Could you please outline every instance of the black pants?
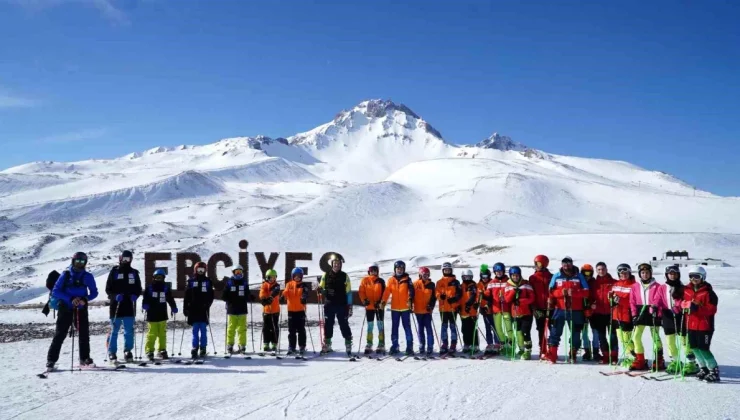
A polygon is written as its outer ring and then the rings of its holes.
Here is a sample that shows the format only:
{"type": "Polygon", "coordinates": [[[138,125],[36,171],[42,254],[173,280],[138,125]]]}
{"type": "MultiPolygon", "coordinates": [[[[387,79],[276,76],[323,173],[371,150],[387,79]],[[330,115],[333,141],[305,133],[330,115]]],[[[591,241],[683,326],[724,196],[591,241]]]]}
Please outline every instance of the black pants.
{"type": "Polygon", "coordinates": [[[532,346],[531,339],[531,330],[534,319],[533,315],[528,315],[518,318],[514,318],[515,327],[517,332],[521,332],[523,336],[524,340],[524,346],[527,350],[531,350],[532,346]]]}
{"type": "MultiPolygon", "coordinates": [[[[611,341],[611,349],[614,350],[618,348],[618,344],[616,331],[619,326],[617,321],[611,321],[611,335],[608,341],[607,339],[610,320],[610,315],[604,314],[593,314],[590,319],[590,325],[593,330],[597,331],[599,339],[599,343],[598,344],[601,351],[606,354],[608,352],[610,343],[611,341]]],[[[592,348],[596,348],[596,343],[592,343],[592,348]]]]}
{"type": "Polygon", "coordinates": [[[713,334],[713,331],[706,331],[688,330],[688,337],[689,345],[691,349],[696,349],[709,351],[713,334]]]}
{"type": "Polygon", "coordinates": [[[475,340],[475,344],[474,342],[476,332],[475,323],[476,317],[461,317],[462,331],[463,341],[466,346],[471,346],[476,344],[480,345],[479,340],[475,340]]]}
{"type": "Polygon", "coordinates": [[[301,348],[305,348],[306,342],[305,312],[301,311],[297,312],[288,312],[288,323],[289,333],[288,337],[290,349],[296,349],[296,334],[298,343],[301,348]]]}
{"type": "Polygon", "coordinates": [[[70,308],[65,304],[61,304],[57,316],[55,334],[48,352],[47,359],[48,362],[57,362],[62,345],[71,327],[75,329],[79,344],[79,356],[80,360],[84,360],[88,359],[90,354],[88,313],[87,306],[76,308],[70,308]]]}
{"type": "Polygon", "coordinates": [[[687,330],[685,325],[683,325],[684,320],[683,313],[676,314],[671,310],[664,310],[662,316],[661,324],[663,328],[666,335],[678,334],[682,336],[686,336],[687,330]]]}
{"type": "Polygon", "coordinates": [[[378,310],[372,310],[366,309],[367,322],[373,322],[377,319],[379,321],[383,321],[384,319],[384,311],[378,310]]]}
{"type": "Polygon", "coordinates": [[[535,319],[536,324],[536,328],[538,332],[538,345],[541,351],[543,352],[548,343],[544,343],[544,339],[546,330],[545,326],[547,318],[543,316],[544,317],[535,319]]]}
{"type": "Polygon", "coordinates": [[[279,319],[280,313],[275,313],[273,314],[263,314],[263,339],[265,343],[271,343],[278,344],[278,339],[279,319]]]}
{"type": "Polygon", "coordinates": [[[347,307],[343,305],[325,305],[324,308],[325,332],[325,339],[332,339],[334,326],[335,318],[339,324],[341,333],[344,339],[351,341],[352,339],[352,333],[348,323],[348,318],[347,307]]]}

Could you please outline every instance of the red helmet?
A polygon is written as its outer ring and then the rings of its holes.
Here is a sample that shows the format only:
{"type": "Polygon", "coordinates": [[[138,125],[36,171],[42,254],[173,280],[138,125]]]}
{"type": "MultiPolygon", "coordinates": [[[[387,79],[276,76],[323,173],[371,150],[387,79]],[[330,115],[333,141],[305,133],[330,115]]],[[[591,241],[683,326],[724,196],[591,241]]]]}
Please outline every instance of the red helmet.
{"type": "Polygon", "coordinates": [[[549,264],[549,259],[547,256],[543,255],[538,255],[534,258],[534,262],[537,267],[537,263],[540,263],[542,268],[547,268],[549,264]]]}
{"type": "Polygon", "coordinates": [[[430,270],[426,267],[421,267],[419,270],[419,275],[420,277],[426,274],[426,275],[430,275],[430,270]]]}

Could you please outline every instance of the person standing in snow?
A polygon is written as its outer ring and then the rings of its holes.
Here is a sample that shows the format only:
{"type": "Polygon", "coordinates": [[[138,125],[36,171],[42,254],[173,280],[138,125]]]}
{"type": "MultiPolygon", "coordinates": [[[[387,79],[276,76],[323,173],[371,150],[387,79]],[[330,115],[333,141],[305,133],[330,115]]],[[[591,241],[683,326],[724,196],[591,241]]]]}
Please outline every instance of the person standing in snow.
{"type": "Polygon", "coordinates": [[[702,266],[696,266],[689,270],[690,285],[684,288],[684,294],[681,306],[687,321],[689,344],[694,351],[700,370],[697,379],[712,383],[721,381],[718,365],[710,349],[711,342],[715,327],[715,317],[718,306],[718,297],[710,284],[706,282],[707,272],[702,266]]]}
{"type": "Polygon", "coordinates": [[[662,343],[659,328],[661,324],[664,310],[670,310],[670,306],[666,300],[667,293],[665,286],[660,284],[653,278],[651,264],[643,263],[638,266],[638,273],[641,281],[633,284],[630,296],[630,305],[635,327],[633,342],[635,346],[636,358],[629,370],[649,370],[642,341],[642,337],[645,327],[649,328],[653,342],[654,360],[651,370],[656,371],[665,370],[662,343]]]}
{"type": "Polygon", "coordinates": [[[288,318],[288,334],[289,348],[286,356],[296,355],[304,356],[306,348],[306,306],[310,284],[303,282],[303,270],[297,267],[292,270],[291,275],[292,281],[287,284],[285,289],[282,293],[282,297],[287,302],[288,318]],[[298,344],[298,350],[296,350],[296,344],[298,344]]]}
{"type": "Polygon", "coordinates": [[[505,265],[500,262],[496,262],[493,267],[494,278],[489,283],[485,292],[483,298],[487,300],[493,311],[494,325],[498,335],[502,342],[503,346],[503,350],[504,354],[512,352],[515,338],[512,326],[511,311],[511,306],[505,302],[505,291],[506,285],[509,279],[505,273],[505,265]]]}
{"type": "Polygon", "coordinates": [[[468,269],[463,272],[461,285],[463,292],[460,308],[461,324],[464,345],[463,348],[463,353],[467,355],[474,354],[479,352],[479,343],[477,339],[476,321],[478,318],[478,310],[480,303],[478,287],[474,280],[473,271],[468,269]]]}
{"type": "Polygon", "coordinates": [[[385,280],[379,277],[379,266],[375,263],[368,267],[367,275],[361,280],[358,292],[359,297],[365,307],[367,324],[367,341],[364,354],[368,355],[372,353],[373,335],[375,321],[377,320],[378,332],[378,345],[376,349],[376,354],[385,354],[384,335],[384,313],[380,308],[381,300],[386,288],[385,280]]]}
{"type": "Polygon", "coordinates": [[[206,262],[197,262],[193,268],[193,274],[187,282],[186,287],[183,305],[183,312],[187,319],[187,323],[192,326],[192,343],[191,358],[195,359],[205,357],[207,353],[207,329],[209,326],[209,311],[214,299],[213,285],[210,279],[206,276],[207,270],[206,262]]]}
{"type": "Polygon", "coordinates": [[[221,299],[225,302],[226,306],[227,320],[226,343],[227,344],[226,353],[230,355],[235,353],[233,348],[237,335],[239,341],[236,354],[246,354],[247,328],[247,321],[248,307],[251,297],[247,280],[244,276],[244,270],[241,265],[237,265],[232,271],[232,277],[227,280],[223,290],[221,299]]]}
{"type": "MultiPolygon", "coordinates": [[[[498,353],[500,344],[498,335],[495,330],[494,325],[494,320],[492,310],[489,301],[485,299],[480,299],[480,313],[484,321],[486,340],[487,345],[485,349],[485,355],[494,355],[498,353]]],[[[482,297],[491,281],[491,272],[489,269],[487,264],[481,264],[480,269],[478,287],[478,294],[482,297]]]]}
{"type": "MultiPolygon", "coordinates": [[[[532,348],[531,335],[532,324],[534,319],[532,314],[531,307],[535,300],[534,291],[528,280],[522,280],[521,267],[515,266],[509,268],[509,279],[504,290],[505,294],[505,303],[510,305],[513,322],[513,329],[516,333],[515,339],[518,346],[518,351],[515,355],[516,358],[522,360],[530,360],[532,348]]],[[[512,353],[514,349],[512,346],[512,353]]]]}
{"type": "Polygon", "coordinates": [[[391,355],[400,353],[398,330],[402,322],[406,338],[406,355],[413,355],[413,332],[411,326],[411,315],[414,297],[414,288],[411,280],[406,271],[406,267],[404,261],[396,261],[394,264],[394,275],[388,280],[388,284],[382,298],[381,307],[383,311],[387,302],[392,296],[391,306],[392,324],[392,332],[391,337],[392,343],[390,351],[391,355]]]}
{"type": "Polygon", "coordinates": [[[666,369],[667,373],[690,375],[696,374],[699,370],[694,353],[688,345],[687,332],[684,323],[685,321],[683,312],[680,306],[684,296],[684,286],[681,281],[680,277],[681,273],[678,265],[672,265],[665,268],[666,288],[668,295],[666,298],[668,302],[673,304],[671,310],[664,310],[662,318],[662,326],[664,331],[671,360],[666,369]],[[683,365],[679,352],[679,345],[686,355],[687,363],[683,365]]]}
{"type": "Polygon", "coordinates": [[[550,307],[549,284],[553,274],[548,270],[549,258],[544,255],[537,255],[534,259],[535,272],[529,277],[529,281],[534,291],[535,298],[534,309],[534,315],[536,326],[538,333],[538,341],[540,360],[546,360],[547,350],[547,343],[545,339],[545,333],[547,329],[547,321],[550,316],[550,307]]]}
{"type": "Polygon", "coordinates": [[[352,332],[349,326],[348,319],[352,314],[352,303],[351,282],[348,274],[342,271],[342,267],[343,261],[334,254],[328,261],[331,269],[322,275],[319,286],[319,292],[324,303],[324,343],[322,347],[321,354],[332,352],[332,341],[335,317],[339,325],[341,333],[345,341],[345,348],[348,355],[351,355],[352,341],[352,332]]]}
{"type": "MultiPolygon", "coordinates": [[[[590,294],[589,297],[584,298],[584,302],[583,302],[585,321],[582,333],[582,347],[584,351],[582,358],[583,361],[590,361],[594,359],[594,355],[600,358],[599,354],[599,336],[597,330],[592,330],[593,342],[589,337],[589,327],[592,314],[590,299],[590,294]],[[593,345],[593,354],[592,351],[592,343],[593,345]]],[[[592,264],[584,264],[581,268],[581,273],[586,280],[590,289],[594,279],[593,275],[594,271],[592,264]]]]}
{"type": "Polygon", "coordinates": [[[426,267],[419,268],[419,279],[414,282],[413,287],[414,300],[413,305],[414,314],[417,320],[418,327],[419,351],[421,355],[431,356],[434,350],[434,339],[432,323],[432,316],[436,300],[436,294],[435,285],[430,278],[430,270],[426,267]]]}
{"type": "Polygon", "coordinates": [[[279,298],[281,292],[280,287],[277,281],[277,272],[272,268],[267,271],[259,293],[259,297],[263,307],[263,337],[264,343],[263,352],[276,352],[279,338],[278,332],[279,332],[280,307],[279,298]]]}
{"type": "Polygon", "coordinates": [[[552,277],[549,287],[551,296],[555,301],[555,309],[552,314],[550,325],[550,334],[548,344],[548,360],[553,364],[557,363],[559,343],[567,322],[571,324],[568,358],[568,363],[576,363],[577,352],[580,347],[581,333],[585,320],[583,304],[583,299],[589,295],[589,287],[584,277],[574,265],[571,257],[564,257],[561,262],[561,270],[552,277]]]}
{"type": "Polygon", "coordinates": [[[132,251],[124,250],[119,257],[119,264],[111,269],[108,276],[105,290],[110,302],[109,312],[111,325],[111,331],[108,346],[108,358],[114,363],[117,359],[117,346],[119,331],[122,325],[124,329],[124,356],[125,362],[131,363],[135,360],[132,351],[134,345],[136,301],[142,292],[142,286],[138,270],[131,267],[133,256],[132,251]]]}
{"type": "Polygon", "coordinates": [[[456,321],[456,315],[459,310],[460,300],[462,297],[462,289],[459,280],[455,277],[451,263],[447,262],[442,264],[442,277],[436,283],[436,296],[439,303],[439,308],[441,320],[440,354],[443,355],[449,352],[455,354],[458,336],[456,321]],[[448,329],[450,330],[451,338],[451,347],[448,349],[448,329]]]}
{"type": "Polygon", "coordinates": [[[57,314],[55,334],[47,354],[47,369],[52,370],[58,359],[61,348],[70,328],[78,332],[79,348],[79,362],[81,366],[95,366],[90,356],[88,309],[88,303],[98,297],[98,292],[94,276],[85,270],[88,260],[87,255],[82,252],[76,252],[72,258],[71,264],[59,277],[55,283],[51,293],[52,297],[50,305],[57,310],[57,314]]]}
{"type": "Polygon", "coordinates": [[[166,273],[164,269],[158,268],[153,275],[153,282],[147,287],[144,290],[142,301],[142,308],[146,313],[147,322],[149,327],[145,344],[145,350],[149,361],[154,361],[154,352],[155,344],[158,340],[158,354],[161,359],[169,359],[166,348],[167,345],[166,334],[167,336],[168,304],[170,313],[175,314],[179,312],[174,298],[171,291],[171,284],[165,282],[166,273]]]}
{"type": "Polygon", "coordinates": [[[616,320],[612,320],[611,314],[610,297],[613,292],[613,288],[616,282],[608,272],[605,262],[599,262],[596,266],[597,275],[589,284],[590,301],[592,314],[590,318],[591,327],[594,332],[594,341],[593,345],[594,353],[594,358],[601,364],[607,364],[616,363],[618,359],[618,347],[616,331],[618,325],[616,320]],[[601,355],[598,354],[601,349],[601,355]]]}

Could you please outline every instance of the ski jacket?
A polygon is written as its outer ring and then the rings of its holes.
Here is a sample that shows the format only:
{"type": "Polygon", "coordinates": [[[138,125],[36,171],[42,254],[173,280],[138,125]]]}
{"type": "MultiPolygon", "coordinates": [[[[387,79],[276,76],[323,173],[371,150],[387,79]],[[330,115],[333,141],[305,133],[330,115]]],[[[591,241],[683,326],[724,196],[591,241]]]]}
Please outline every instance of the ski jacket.
{"type": "Polygon", "coordinates": [[[263,306],[263,314],[275,314],[280,313],[279,299],[280,291],[280,286],[277,281],[271,283],[271,282],[264,280],[261,286],[259,296],[261,303],[263,306]]]}
{"type": "Polygon", "coordinates": [[[288,283],[282,294],[287,303],[288,312],[305,312],[306,308],[306,303],[310,286],[309,284],[302,281],[299,282],[294,280],[288,283]]]}
{"type": "Polygon", "coordinates": [[[176,302],[171,292],[171,283],[162,281],[154,281],[143,290],[142,305],[148,305],[149,308],[146,312],[146,318],[148,322],[156,322],[167,321],[169,318],[169,314],[173,309],[177,308],[176,302]]]}
{"type": "Polygon", "coordinates": [[[537,271],[529,277],[529,282],[533,289],[535,298],[534,309],[545,311],[548,309],[550,300],[549,285],[553,276],[551,272],[545,268],[539,271],[537,271]]]}
{"type": "Polygon", "coordinates": [[[589,285],[590,301],[591,308],[594,314],[605,315],[610,315],[610,298],[614,286],[616,282],[608,272],[605,276],[596,276],[589,285]]]}
{"type": "Polygon", "coordinates": [[[209,278],[204,275],[197,275],[189,278],[186,287],[183,308],[183,312],[186,317],[189,325],[196,323],[209,323],[209,311],[214,299],[214,293],[212,283],[209,278]]]}
{"type": "Polygon", "coordinates": [[[61,301],[71,309],[74,298],[81,298],[88,302],[94,299],[99,295],[94,277],[91,273],[84,270],[77,271],[70,265],[58,278],[51,292],[53,297],[61,301]]]}
{"type": "Polygon", "coordinates": [[[399,278],[395,274],[389,279],[387,287],[384,292],[382,301],[387,302],[392,296],[391,305],[391,311],[410,311],[414,297],[414,288],[411,280],[408,275],[405,273],[399,278]]]}
{"type": "Polygon", "coordinates": [[[677,314],[681,312],[681,308],[680,305],[683,299],[685,286],[681,283],[680,279],[675,281],[667,280],[665,284],[667,293],[667,302],[672,302],[673,304],[671,309],[671,313],[677,314]]]}
{"type": "Polygon", "coordinates": [[[435,283],[430,280],[417,279],[413,284],[414,293],[414,300],[413,309],[415,314],[427,314],[432,312],[436,302],[435,289],[435,283]]]}
{"type": "Polygon", "coordinates": [[[449,276],[443,276],[436,284],[436,296],[439,303],[439,312],[455,312],[459,306],[462,295],[462,290],[460,282],[454,275],[449,276]]]}
{"type": "Polygon", "coordinates": [[[492,309],[494,314],[503,313],[510,313],[510,305],[505,300],[505,291],[506,285],[509,280],[508,276],[504,275],[501,279],[494,276],[487,286],[483,298],[488,300],[488,302],[492,309]]]}
{"type": "Polygon", "coordinates": [[[488,285],[491,281],[490,277],[487,282],[482,279],[480,279],[477,285],[479,295],[482,299],[479,299],[480,305],[479,310],[481,314],[492,314],[491,307],[491,302],[483,297],[488,285]]]}
{"type": "Polygon", "coordinates": [[[319,291],[322,295],[324,305],[341,306],[352,305],[351,281],[348,275],[342,271],[335,272],[332,270],[323,274],[319,286],[319,291]]]}
{"type": "Polygon", "coordinates": [[[636,282],[635,277],[631,274],[629,280],[618,280],[612,288],[612,299],[617,303],[612,310],[612,315],[613,319],[621,322],[628,323],[632,323],[632,315],[630,302],[630,298],[632,287],[636,282]]]}
{"type": "Polygon", "coordinates": [[[638,324],[643,325],[653,325],[654,321],[652,317],[661,317],[664,309],[668,309],[672,306],[666,300],[667,293],[665,285],[659,284],[654,278],[646,285],[640,281],[636,281],[631,287],[630,300],[630,309],[632,314],[638,317],[638,324]]]}
{"type": "Polygon", "coordinates": [[[142,293],[142,286],[138,270],[134,269],[130,266],[114,266],[109,273],[106,284],[105,291],[110,301],[109,311],[110,313],[110,319],[116,318],[135,317],[135,306],[131,298],[134,295],[137,299],[142,293]],[[123,301],[119,303],[115,300],[117,294],[123,294],[123,301]]]}
{"type": "Polygon", "coordinates": [[[715,327],[714,319],[718,306],[718,297],[710,284],[705,281],[697,287],[692,284],[686,285],[684,292],[683,301],[695,305],[693,308],[688,308],[689,312],[687,318],[687,326],[688,330],[699,331],[714,331],[715,327]]]}
{"type": "Polygon", "coordinates": [[[251,297],[247,279],[243,277],[239,279],[232,277],[227,280],[223,290],[221,299],[226,303],[226,309],[227,315],[243,315],[248,313],[248,305],[251,297]]]}
{"type": "Polygon", "coordinates": [[[551,296],[555,299],[555,307],[562,310],[581,311],[584,309],[584,298],[587,298],[589,294],[589,287],[584,277],[579,271],[577,267],[573,267],[573,272],[569,275],[560,270],[552,277],[549,286],[551,296]],[[566,290],[570,290],[571,295],[566,297],[563,292],[566,290]]]}
{"type": "Polygon", "coordinates": [[[385,280],[377,276],[372,275],[368,275],[361,280],[358,292],[359,297],[362,302],[368,299],[369,303],[366,307],[367,310],[376,310],[380,308],[378,306],[381,301],[386,288],[385,280]]]}
{"type": "Polygon", "coordinates": [[[512,280],[509,280],[506,285],[505,290],[505,302],[511,307],[511,315],[515,318],[519,318],[533,315],[532,308],[531,308],[535,301],[535,296],[533,287],[529,284],[528,280],[521,280],[518,284],[513,282],[512,280]]]}
{"type": "Polygon", "coordinates": [[[461,285],[463,292],[460,309],[461,318],[477,317],[479,304],[478,286],[474,280],[464,280],[461,285]]]}

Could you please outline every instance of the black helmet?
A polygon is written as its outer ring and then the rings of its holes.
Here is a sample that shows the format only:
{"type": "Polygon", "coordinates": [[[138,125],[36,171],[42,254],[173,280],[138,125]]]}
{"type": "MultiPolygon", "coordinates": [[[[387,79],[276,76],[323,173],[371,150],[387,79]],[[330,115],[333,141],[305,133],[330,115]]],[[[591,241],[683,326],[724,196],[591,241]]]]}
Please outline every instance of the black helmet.
{"type": "Polygon", "coordinates": [[[681,273],[680,274],[680,269],[678,265],[670,265],[665,268],[665,276],[667,280],[668,278],[669,273],[676,273],[677,275],[677,279],[680,279],[681,273]]]}
{"type": "Polygon", "coordinates": [[[121,264],[125,263],[130,264],[133,260],[133,254],[130,250],[125,250],[120,254],[119,259],[119,264],[121,264]]]}
{"type": "Polygon", "coordinates": [[[86,267],[88,260],[88,259],[87,255],[83,252],[76,252],[73,256],[71,261],[71,265],[76,268],[82,268],[86,267]]]}

